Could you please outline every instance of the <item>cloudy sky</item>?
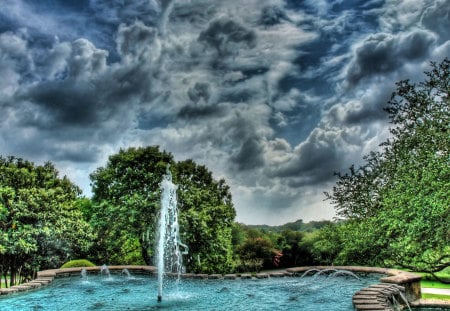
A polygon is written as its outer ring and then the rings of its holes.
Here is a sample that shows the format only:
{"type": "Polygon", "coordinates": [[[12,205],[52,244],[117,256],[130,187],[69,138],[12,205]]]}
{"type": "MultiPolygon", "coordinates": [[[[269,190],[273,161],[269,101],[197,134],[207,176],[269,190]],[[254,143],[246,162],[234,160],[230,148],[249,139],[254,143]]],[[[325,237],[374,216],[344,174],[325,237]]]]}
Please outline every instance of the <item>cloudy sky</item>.
{"type": "Polygon", "coordinates": [[[360,164],[364,154],[377,149],[388,133],[387,116],[382,110],[399,79],[421,80],[430,60],[439,62],[445,57],[450,57],[450,0],[129,0],[0,0],[0,156],[16,155],[40,164],[53,161],[62,175],[66,175],[83,189],[85,195],[90,196],[89,173],[106,163],[108,156],[130,146],[158,145],[173,154],[177,160],[192,159],[207,166],[217,178],[224,178],[231,187],[238,221],[250,224],[280,224],[301,218],[307,221],[333,218],[334,212],[322,193],[331,190],[335,180],[332,172],[345,170],[352,164],[360,164]]]}

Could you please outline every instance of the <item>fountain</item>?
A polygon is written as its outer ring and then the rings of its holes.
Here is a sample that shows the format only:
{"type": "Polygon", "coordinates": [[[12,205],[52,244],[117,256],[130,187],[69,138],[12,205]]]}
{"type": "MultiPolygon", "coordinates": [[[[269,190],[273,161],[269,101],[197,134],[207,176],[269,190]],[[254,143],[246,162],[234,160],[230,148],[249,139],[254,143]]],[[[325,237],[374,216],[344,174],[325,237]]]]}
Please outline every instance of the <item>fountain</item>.
{"type": "Polygon", "coordinates": [[[177,276],[177,282],[179,282],[183,268],[182,255],[187,253],[187,246],[180,241],[178,219],[177,198],[176,194],[177,186],[173,184],[169,164],[160,186],[162,191],[161,196],[161,206],[157,237],[157,243],[156,256],[158,279],[158,292],[157,301],[162,302],[162,295],[164,276],[166,272],[175,273],[177,276]],[[180,246],[184,248],[184,251],[180,251],[180,246]]]}
{"type": "Polygon", "coordinates": [[[100,273],[101,275],[105,275],[108,279],[112,277],[111,276],[108,266],[105,264],[101,266],[100,273]]]}
{"type": "MultiPolygon", "coordinates": [[[[180,277],[183,272],[182,256],[187,253],[187,246],[181,243],[178,224],[176,186],[172,181],[170,167],[168,167],[161,183],[161,209],[156,244],[157,279],[149,276],[136,278],[132,277],[129,270],[133,266],[102,266],[88,271],[98,271],[97,275],[91,275],[88,283],[86,269],[77,270],[77,274],[81,272],[82,280],[77,282],[69,279],[57,278],[52,285],[42,290],[29,292],[23,295],[0,298],[0,309],[7,311],[41,309],[46,308],[54,310],[96,310],[104,307],[110,310],[122,310],[126,309],[143,310],[157,309],[190,310],[208,309],[221,310],[242,310],[263,309],[270,305],[275,309],[287,310],[300,308],[305,311],[330,310],[367,310],[359,308],[360,297],[365,297],[367,292],[375,296],[371,301],[382,302],[385,310],[393,310],[398,307],[403,307],[398,300],[403,300],[409,309],[408,299],[401,292],[403,286],[397,286],[398,280],[392,284],[375,284],[370,288],[361,290],[354,294],[359,289],[380,280],[381,274],[394,274],[391,269],[352,267],[355,272],[382,273],[379,275],[367,275],[361,278],[352,272],[336,267],[305,267],[287,269],[292,275],[305,271],[301,277],[269,278],[247,281],[242,275],[240,283],[224,276],[218,276],[221,280],[204,282],[203,278],[191,277],[180,283],[180,277]],[[169,273],[178,277],[177,281],[164,284],[167,295],[162,306],[164,276],[169,273]],[[158,288],[157,301],[148,299],[148,287],[158,288]],[[379,301],[376,293],[383,293],[386,288],[390,290],[384,297],[386,301],[379,301]],[[121,275],[111,278],[110,268],[121,275]]],[[[25,290],[49,283],[58,273],[69,274],[66,269],[42,271],[38,276],[47,278],[24,284],[14,291],[25,290]]],[[[152,274],[156,267],[136,266],[133,271],[139,272],[146,271],[152,274]]],[[[401,284],[405,284],[405,272],[399,271],[401,284]]],[[[408,282],[418,282],[417,276],[411,275],[408,282]]],[[[217,279],[217,275],[211,275],[211,279],[217,279]]],[[[391,280],[387,277],[382,279],[391,280]]]]}
{"type": "Polygon", "coordinates": [[[122,270],[122,274],[126,276],[127,279],[131,279],[133,278],[131,274],[128,269],[127,270],[126,268],[122,270]]]}
{"type": "Polygon", "coordinates": [[[61,269],[61,277],[55,277],[53,282],[45,287],[40,286],[38,290],[30,290],[18,295],[0,295],[0,310],[5,311],[28,310],[71,310],[75,311],[88,310],[178,310],[182,311],[199,310],[234,310],[238,311],[255,310],[292,310],[313,311],[336,310],[353,311],[352,295],[362,287],[371,285],[379,280],[380,275],[366,276],[360,281],[354,278],[340,277],[329,278],[322,275],[320,281],[312,276],[299,277],[289,276],[260,279],[256,278],[248,279],[239,278],[235,279],[210,279],[206,281],[199,278],[183,276],[183,281],[178,284],[174,282],[165,282],[162,302],[149,298],[149,288],[157,288],[158,284],[157,278],[153,276],[154,269],[142,270],[142,266],[131,267],[117,266],[110,266],[109,269],[113,278],[109,279],[100,273],[100,267],[95,270],[89,270],[89,283],[79,277],[81,270],[72,272],[74,277],[68,277],[68,272],[61,269]],[[128,278],[123,268],[127,269],[136,278],[128,278]]]}
{"type": "Polygon", "coordinates": [[[82,268],[80,275],[81,273],[81,278],[85,281],[89,280],[88,279],[87,272],[87,270],[83,268],[83,270],[82,268]]]}

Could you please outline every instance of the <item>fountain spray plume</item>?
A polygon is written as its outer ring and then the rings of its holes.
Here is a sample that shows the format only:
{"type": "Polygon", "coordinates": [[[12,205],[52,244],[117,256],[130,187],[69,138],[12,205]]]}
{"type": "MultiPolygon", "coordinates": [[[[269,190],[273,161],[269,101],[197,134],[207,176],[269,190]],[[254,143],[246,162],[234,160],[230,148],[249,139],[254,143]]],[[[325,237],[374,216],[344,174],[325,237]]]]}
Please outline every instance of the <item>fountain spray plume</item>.
{"type": "Polygon", "coordinates": [[[156,259],[158,271],[158,302],[162,302],[162,295],[164,275],[167,272],[176,273],[178,277],[177,280],[178,282],[183,268],[182,255],[187,253],[187,246],[181,243],[179,233],[177,198],[176,194],[177,186],[172,183],[172,175],[170,171],[170,165],[168,165],[166,171],[166,172],[160,185],[162,191],[161,196],[160,216],[158,228],[157,239],[156,259]],[[180,245],[186,249],[182,253],[180,250],[180,245]]]}

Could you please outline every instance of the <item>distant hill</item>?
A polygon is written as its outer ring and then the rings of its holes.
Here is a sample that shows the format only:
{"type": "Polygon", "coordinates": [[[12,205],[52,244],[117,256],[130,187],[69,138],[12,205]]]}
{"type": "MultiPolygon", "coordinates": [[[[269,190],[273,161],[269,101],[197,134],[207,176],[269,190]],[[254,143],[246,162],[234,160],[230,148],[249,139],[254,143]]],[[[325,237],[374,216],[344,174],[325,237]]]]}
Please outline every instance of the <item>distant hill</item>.
{"type": "Polygon", "coordinates": [[[301,218],[299,220],[281,225],[277,226],[261,225],[243,225],[246,227],[268,232],[270,231],[275,232],[281,232],[287,230],[309,232],[319,229],[327,225],[333,223],[329,220],[319,221],[312,221],[305,224],[301,218]]]}

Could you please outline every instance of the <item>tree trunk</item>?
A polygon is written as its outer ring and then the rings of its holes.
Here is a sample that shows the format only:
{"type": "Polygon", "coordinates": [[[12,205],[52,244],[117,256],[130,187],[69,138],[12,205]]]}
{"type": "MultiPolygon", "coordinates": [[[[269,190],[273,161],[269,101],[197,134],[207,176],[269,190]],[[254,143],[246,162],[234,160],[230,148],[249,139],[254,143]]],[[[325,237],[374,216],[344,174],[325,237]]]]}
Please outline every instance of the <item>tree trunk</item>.
{"type": "Polygon", "coordinates": [[[147,266],[148,265],[152,265],[153,261],[151,257],[151,256],[148,255],[148,247],[144,245],[146,244],[144,240],[141,237],[140,241],[141,247],[141,254],[143,259],[147,266]]]}

